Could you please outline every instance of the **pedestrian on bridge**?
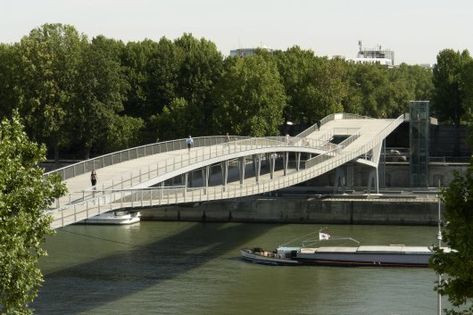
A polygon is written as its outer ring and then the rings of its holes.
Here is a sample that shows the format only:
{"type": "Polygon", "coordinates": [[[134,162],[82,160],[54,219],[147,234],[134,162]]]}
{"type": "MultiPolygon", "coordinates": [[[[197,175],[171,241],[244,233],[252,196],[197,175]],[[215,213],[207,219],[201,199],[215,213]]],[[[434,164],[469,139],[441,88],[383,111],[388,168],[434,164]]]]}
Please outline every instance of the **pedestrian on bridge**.
{"type": "Polygon", "coordinates": [[[192,146],[194,142],[190,134],[189,136],[186,140],[187,148],[188,146],[188,150],[190,153],[191,146],[192,146]]]}
{"type": "Polygon", "coordinates": [[[97,175],[95,169],[93,169],[90,176],[91,184],[93,186],[94,190],[97,182],[97,175]]]}

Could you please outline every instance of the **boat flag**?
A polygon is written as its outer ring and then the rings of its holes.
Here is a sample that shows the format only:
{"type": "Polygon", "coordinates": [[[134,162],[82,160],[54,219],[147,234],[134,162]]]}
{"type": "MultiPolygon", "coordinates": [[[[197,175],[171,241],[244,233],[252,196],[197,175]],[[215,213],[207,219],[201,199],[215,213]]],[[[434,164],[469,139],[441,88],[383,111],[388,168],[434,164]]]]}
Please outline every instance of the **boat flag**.
{"type": "Polygon", "coordinates": [[[319,232],[319,240],[328,240],[330,237],[331,236],[327,233],[319,232]]]}

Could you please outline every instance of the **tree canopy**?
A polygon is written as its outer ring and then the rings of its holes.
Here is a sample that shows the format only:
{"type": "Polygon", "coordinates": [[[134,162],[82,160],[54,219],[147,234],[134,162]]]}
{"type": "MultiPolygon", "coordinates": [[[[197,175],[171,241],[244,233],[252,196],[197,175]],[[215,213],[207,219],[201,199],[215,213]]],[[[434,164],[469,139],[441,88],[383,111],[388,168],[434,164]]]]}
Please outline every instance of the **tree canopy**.
{"type": "Polygon", "coordinates": [[[43,169],[37,164],[45,159],[45,147],[30,141],[25,132],[18,115],[14,114],[11,120],[3,119],[0,124],[0,313],[13,314],[29,314],[28,304],[34,299],[43,280],[38,264],[38,258],[46,253],[41,246],[46,236],[52,233],[50,226],[51,218],[44,213],[53,200],[65,192],[65,188],[57,176],[43,177],[43,169]]]}
{"type": "Polygon", "coordinates": [[[216,109],[214,115],[214,121],[218,129],[234,134],[255,136],[276,135],[279,127],[283,122],[283,114],[286,98],[276,65],[272,60],[266,60],[263,56],[256,55],[243,58],[231,58],[227,60],[224,73],[216,88],[216,109]]]}
{"type": "Polygon", "coordinates": [[[462,119],[466,111],[466,95],[471,95],[471,92],[464,87],[471,86],[472,82],[466,79],[472,76],[465,66],[472,61],[467,49],[462,52],[446,49],[440,52],[437,57],[437,62],[433,69],[433,81],[434,87],[433,100],[432,104],[434,113],[443,121],[451,121],[454,125],[459,126],[462,119]]]}
{"type": "Polygon", "coordinates": [[[394,117],[407,110],[409,100],[430,99],[433,92],[437,97],[433,103],[442,120],[459,121],[449,116],[455,110],[443,101],[453,99],[442,96],[449,88],[450,71],[457,82],[463,117],[469,112],[473,99],[470,58],[454,52],[441,53],[436,71],[437,78],[433,85],[431,70],[418,66],[402,65],[391,68],[373,64],[358,64],[339,58],[319,57],[312,51],[295,46],[284,51],[259,50],[251,57],[224,57],[210,40],[185,34],[173,40],[163,37],[158,41],[146,40],[126,43],[100,35],[90,39],[70,25],[46,24],[33,30],[18,43],[0,45],[0,117],[10,117],[13,110],[18,109],[25,122],[26,130],[30,137],[47,145],[49,155],[58,159],[60,154],[81,158],[151,142],[157,139],[166,140],[190,133],[194,135],[223,134],[230,132],[263,135],[275,134],[285,119],[297,124],[308,125],[331,113],[342,111],[377,117],[394,117]],[[460,72],[453,65],[462,59],[460,72]]]}
{"type": "Polygon", "coordinates": [[[448,246],[455,251],[447,253],[437,247],[431,260],[432,266],[436,272],[443,275],[443,279],[438,285],[437,290],[443,295],[447,295],[449,300],[455,308],[449,310],[448,314],[473,314],[473,198],[473,169],[471,166],[464,176],[456,173],[454,179],[446,190],[442,193],[443,209],[443,220],[445,223],[443,230],[443,239],[448,246]],[[461,307],[468,306],[468,302],[470,307],[467,309],[461,307]]]}

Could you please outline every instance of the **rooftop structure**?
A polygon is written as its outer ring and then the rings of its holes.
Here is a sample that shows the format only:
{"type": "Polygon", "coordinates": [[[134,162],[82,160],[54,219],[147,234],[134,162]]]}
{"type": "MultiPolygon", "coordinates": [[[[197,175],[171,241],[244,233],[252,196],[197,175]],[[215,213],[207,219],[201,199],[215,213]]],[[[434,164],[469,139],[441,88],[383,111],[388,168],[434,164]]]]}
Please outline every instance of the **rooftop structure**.
{"type": "Polygon", "coordinates": [[[382,49],[381,44],[374,48],[364,48],[361,41],[358,42],[359,48],[357,55],[358,56],[352,60],[358,63],[368,63],[379,64],[389,66],[394,66],[394,51],[386,49],[382,49]]]}
{"type": "Polygon", "coordinates": [[[255,54],[257,50],[261,50],[259,49],[265,50],[269,52],[272,52],[272,49],[262,46],[264,47],[248,48],[241,48],[235,49],[230,51],[230,56],[232,57],[236,56],[243,57],[250,56],[255,54]]]}

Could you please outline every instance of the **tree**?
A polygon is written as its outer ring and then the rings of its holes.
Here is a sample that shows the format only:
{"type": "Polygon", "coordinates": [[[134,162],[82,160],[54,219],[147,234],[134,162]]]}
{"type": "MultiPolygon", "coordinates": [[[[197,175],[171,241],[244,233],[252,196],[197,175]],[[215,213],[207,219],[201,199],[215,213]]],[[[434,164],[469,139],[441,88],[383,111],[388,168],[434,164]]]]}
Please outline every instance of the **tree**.
{"type": "Polygon", "coordinates": [[[122,71],[120,60],[120,54],[123,48],[123,43],[98,35],[83,51],[79,74],[74,86],[75,94],[71,101],[71,109],[68,117],[70,128],[69,138],[75,141],[76,146],[82,148],[84,158],[88,158],[93,147],[108,148],[120,148],[120,144],[130,144],[138,138],[128,132],[137,132],[142,126],[142,119],[127,119],[119,118],[119,113],[123,111],[123,104],[128,86],[122,71]],[[110,130],[119,130],[121,126],[126,127],[127,132],[114,133],[114,137],[126,136],[128,139],[112,139],[106,135],[111,135],[110,130]],[[107,143],[108,138],[113,143],[107,143]]]}
{"type": "Polygon", "coordinates": [[[473,314],[473,289],[473,168],[470,166],[464,177],[456,173],[454,179],[446,190],[442,193],[443,206],[443,219],[446,223],[443,230],[443,239],[450,248],[454,250],[448,253],[439,248],[435,248],[435,253],[431,259],[431,263],[435,271],[444,276],[436,289],[443,295],[447,295],[449,300],[455,308],[448,311],[448,314],[473,314]],[[468,303],[470,303],[470,307],[466,309],[468,303]]]}
{"type": "Polygon", "coordinates": [[[243,135],[262,136],[278,134],[278,128],[283,122],[283,111],[286,100],[284,89],[276,65],[272,62],[259,55],[255,55],[242,58],[236,57],[227,59],[223,76],[216,88],[215,95],[216,109],[213,117],[217,132],[222,134],[226,132],[243,135]]]}
{"type": "Polygon", "coordinates": [[[362,64],[351,64],[354,68],[350,82],[352,86],[350,90],[355,94],[350,96],[351,99],[360,102],[359,104],[349,104],[348,106],[359,110],[358,114],[367,115],[373,117],[388,117],[388,112],[393,104],[390,98],[391,88],[387,73],[388,69],[380,65],[362,64]]]}
{"type": "Polygon", "coordinates": [[[59,157],[59,148],[67,139],[64,131],[70,107],[70,101],[73,96],[82,49],[87,42],[85,36],[78,33],[73,26],[58,24],[46,24],[37,29],[32,30],[29,35],[24,37],[19,44],[20,64],[20,75],[19,88],[21,92],[20,112],[25,119],[26,128],[36,141],[45,143],[54,150],[56,162],[59,157]]]}
{"type": "Polygon", "coordinates": [[[5,117],[11,117],[14,109],[18,107],[19,98],[17,85],[18,81],[18,66],[19,62],[18,45],[10,45],[0,44],[0,105],[0,118],[5,117]]]}
{"type": "Polygon", "coordinates": [[[461,52],[450,49],[444,49],[437,56],[437,62],[433,69],[433,79],[434,89],[432,103],[432,107],[433,111],[441,121],[450,121],[458,128],[465,112],[464,97],[461,86],[465,83],[462,82],[462,73],[464,66],[471,58],[467,50],[461,52]]]}
{"type": "Polygon", "coordinates": [[[189,128],[188,123],[191,119],[191,114],[189,110],[189,105],[187,101],[183,98],[176,98],[168,105],[164,106],[162,113],[158,115],[151,118],[151,122],[155,124],[159,135],[161,140],[166,140],[170,139],[183,138],[188,136],[189,132],[189,128]]]}
{"type": "MultiPolygon", "coordinates": [[[[124,70],[124,75],[130,87],[127,92],[127,96],[124,105],[124,113],[130,116],[144,118],[149,116],[148,105],[150,103],[152,92],[152,88],[150,88],[150,75],[148,72],[149,65],[151,58],[155,53],[158,47],[158,43],[148,39],[140,42],[128,42],[124,48],[121,57],[121,64],[124,70]]],[[[159,88],[159,83],[158,85],[154,88],[159,88]]]]}
{"type": "Polygon", "coordinates": [[[221,79],[223,68],[223,57],[214,43],[203,38],[199,39],[194,38],[191,34],[185,34],[174,41],[175,46],[180,50],[183,59],[178,74],[178,84],[176,90],[176,97],[184,98],[188,102],[191,120],[188,123],[189,132],[193,134],[208,134],[211,132],[212,120],[212,114],[214,110],[214,104],[210,99],[212,95],[216,84],[221,79]]]}
{"type": "Polygon", "coordinates": [[[275,55],[279,72],[285,88],[285,92],[287,96],[287,106],[285,110],[286,119],[299,123],[308,124],[313,124],[318,120],[331,113],[342,110],[342,101],[346,95],[347,91],[347,85],[343,80],[345,75],[346,67],[343,61],[316,57],[312,51],[308,50],[303,50],[296,46],[282,52],[276,52],[275,55]]]}
{"type": "Polygon", "coordinates": [[[41,247],[45,237],[53,232],[50,227],[51,219],[44,211],[56,198],[65,193],[65,187],[57,176],[43,177],[43,170],[37,164],[45,159],[46,148],[29,140],[19,119],[18,113],[10,120],[4,119],[0,124],[0,313],[11,314],[31,314],[27,305],[34,299],[43,280],[38,264],[38,258],[46,254],[41,247]]]}

